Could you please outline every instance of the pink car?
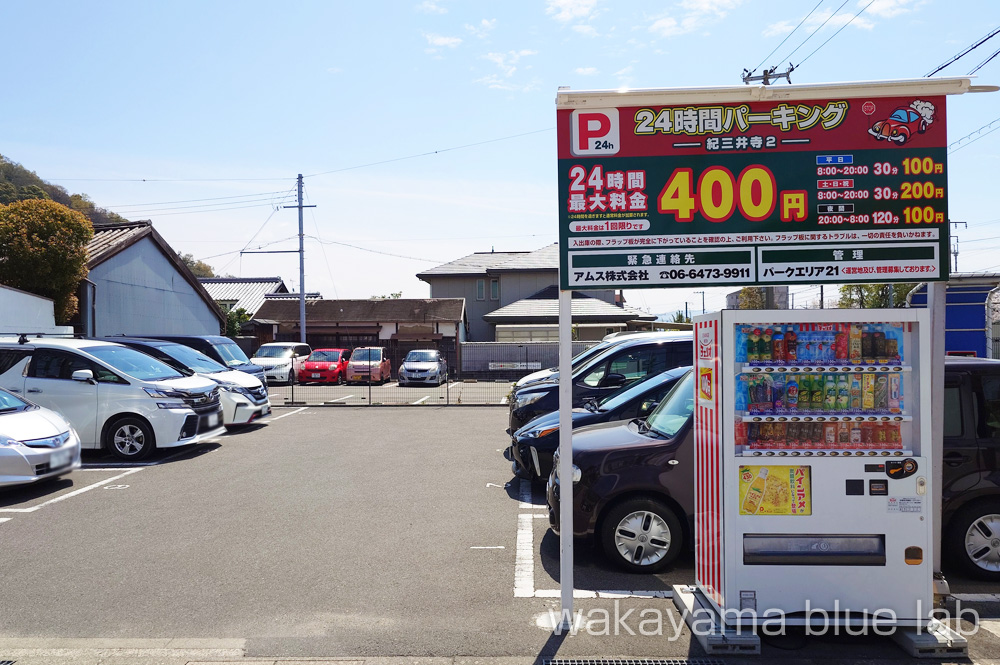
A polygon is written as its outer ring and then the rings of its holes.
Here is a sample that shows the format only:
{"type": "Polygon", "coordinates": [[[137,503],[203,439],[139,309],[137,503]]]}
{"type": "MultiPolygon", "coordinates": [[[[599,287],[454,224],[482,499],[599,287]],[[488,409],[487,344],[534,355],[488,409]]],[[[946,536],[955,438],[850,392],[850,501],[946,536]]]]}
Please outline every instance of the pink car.
{"type": "Polygon", "coordinates": [[[383,347],[362,347],[354,350],[347,366],[347,383],[376,383],[383,384],[391,380],[391,364],[383,347]]]}

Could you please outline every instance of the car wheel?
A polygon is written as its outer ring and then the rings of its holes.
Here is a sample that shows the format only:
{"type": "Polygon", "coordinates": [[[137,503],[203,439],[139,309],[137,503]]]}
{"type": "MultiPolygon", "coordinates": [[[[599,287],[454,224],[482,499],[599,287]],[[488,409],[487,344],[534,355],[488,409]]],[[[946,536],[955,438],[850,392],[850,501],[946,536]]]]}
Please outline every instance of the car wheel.
{"type": "Polygon", "coordinates": [[[286,381],[288,385],[293,385],[295,381],[295,376],[294,371],[290,370],[286,378],[286,381]]]}
{"type": "Polygon", "coordinates": [[[343,373],[342,372],[337,375],[337,378],[336,383],[339,385],[345,385],[345,381],[343,373]]]}
{"type": "Polygon", "coordinates": [[[145,459],[152,451],[155,446],[155,441],[153,433],[149,425],[140,419],[132,417],[125,417],[114,422],[106,431],[104,444],[107,450],[120,459],[130,461],[145,459]]]}
{"type": "Polygon", "coordinates": [[[640,573],[651,573],[661,570],[674,561],[680,553],[683,539],[680,523],[674,511],[661,502],[651,499],[638,498],[631,499],[612,507],[603,519],[600,531],[601,542],[606,555],[619,567],[629,572],[640,573]]]}
{"type": "Polygon", "coordinates": [[[977,578],[993,581],[1000,581],[1000,500],[993,499],[967,506],[959,511],[952,520],[949,541],[953,561],[967,573],[977,578]]]}

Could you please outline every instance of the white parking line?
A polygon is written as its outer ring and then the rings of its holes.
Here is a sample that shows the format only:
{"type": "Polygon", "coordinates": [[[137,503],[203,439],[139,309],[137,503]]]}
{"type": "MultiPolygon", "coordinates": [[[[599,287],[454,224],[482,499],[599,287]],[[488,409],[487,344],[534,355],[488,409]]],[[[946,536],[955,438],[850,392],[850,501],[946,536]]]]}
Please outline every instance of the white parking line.
{"type": "Polygon", "coordinates": [[[344,396],[339,398],[327,401],[326,404],[331,404],[347,400],[355,396],[352,394],[350,395],[344,396]]]}
{"type": "Polygon", "coordinates": [[[499,549],[501,550],[506,548],[503,546],[473,546],[469,549],[478,550],[495,550],[499,549]]]}
{"type": "Polygon", "coordinates": [[[411,405],[417,405],[422,403],[431,398],[430,397],[429,395],[428,395],[416,401],[411,403],[411,405]]]}
{"type": "Polygon", "coordinates": [[[514,598],[527,598],[534,597],[534,556],[533,533],[533,515],[529,513],[518,514],[518,524],[516,540],[516,551],[514,585],[514,598]]]}
{"type": "Polygon", "coordinates": [[[126,476],[139,472],[143,468],[134,468],[123,473],[82,488],[54,498],[35,506],[28,508],[1,508],[0,512],[11,513],[29,513],[34,512],[44,507],[78,495],[104,485],[109,484],[126,476]]]}
{"type": "Polygon", "coordinates": [[[11,520],[12,518],[6,517],[8,518],[0,518],[0,523],[3,523],[11,520]]]}
{"type": "Polygon", "coordinates": [[[532,488],[529,480],[522,478],[519,485],[519,507],[525,509],[540,509],[541,507],[532,503],[532,488]]]}
{"type": "Polygon", "coordinates": [[[273,417],[271,419],[272,422],[285,417],[297,414],[308,409],[308,407],[301,407],[297,409],[288,413],[283,414],[279,416],[273,417]]]}

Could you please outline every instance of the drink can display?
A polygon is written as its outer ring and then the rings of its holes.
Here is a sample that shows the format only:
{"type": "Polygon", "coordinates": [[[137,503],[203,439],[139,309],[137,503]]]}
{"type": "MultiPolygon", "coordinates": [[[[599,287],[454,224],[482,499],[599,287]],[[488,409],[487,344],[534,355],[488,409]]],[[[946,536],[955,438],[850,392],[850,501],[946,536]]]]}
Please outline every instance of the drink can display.
{"type": "Polygon", "coordinates": [[[862,382],[862,410],[865,412],[873,412],[875,408],[875,376],[871,374],[864,374],[862,382]]]}
{"type": "Polygon", "coordinates": [[[888,445],[887,424],[883,422],[874,423],[875,427],[875,446],[879,449],[886,449],[888,445]]]}
{"type": "Polygon", "coordinates": [[[863,437],[861,429],[861,423],[855,422],[850,423],[850,434],[849,438],[850,442],[850,448],[855,449],[859,449],[863,448],[863,437]]]}
{"type": "Polygon", "coordinates": [[[793,413],[798,411],[800,390],[799,385],[799,378],[794,375],[790,375],[787,380],[785,386],[785,407],[788,412],[793,413]]]}
{"type": "Polygon", "coordinates": [[[837,448],[844,449],[850,448],[850,430],[848,422],[840,422],[837,427],[837,448]]]}
{"type": "Polygon", "coordinates": [[[862,362],[862,328],[861,324],[850,324],[849,335],[849,348],[848,357],[850,362],[856,364],[862,362]]]}
{"type": "Polygon", "coordinates": [[[771,358],[774,363],[784,363],[786,358],[785,353],[785,342],[782,327],[775,325],[772,337],[772,349],[771,358]]]}
{"type": "Polygon", "coordinates": [[[786,429],[785,447],[791,449],[797,448],[801,447],[800,436],[800,424],[794,422],[792,423],[788,423],[786,429]]]}
{"type": "Polygon", "coordinates": [[[813,374],[811,377],[811,388],[810,409],[815,413],[819,413],[823,411],[824,393],[825,389],[824,380],[824,375],[820,374],[813,374]]]}
{"type": "Polygon", "coordinates": [[[866,449],[871,449],[875,448],[874,423],[866,422],[861,423],[862,447],[866,449]]]}
{"type": "Polygon", "coordinates": [[[888,411],[888,382],[889,377],[884,375],[880,375],[875,378],[875,393],[874,398],[876,411],[884,413],[888,411]]]}
{"type": "Polygon", "coordinates": [[[796,363],[798,360],[798,349],[797,351],[798,337],[793,326],[789,326],[784,336],[785,346],[785,356],[788,363],[796,363]]]}
{"type": "Polygon", "coordinates": [[[779,375],[773,378],[771,391],[772,399],[772,404],[771,408],[774,413],[786,413],[785,402],[785,381],[784,377],[779,375]]]}
{"type": "Polygon", "coordinates": [[[832,374],[826,374],[824,383],[823,404],[823,412],[834,412],[836,408],[837,395],[836,376],[832,374]]]}
{"type": "Polygon", "coordinates": [[[852,374],[850,377],[850,411],[856,413],[860,412],[862,408],[862,390],[861,386],[863,378],[862,374],[852,374]]]}
{"type": "Polygon", "coordinates": [[[754,328],[747,337],[747,359],[749,363],[754,363],[759,362],[760,358],[759,353],[759,346],[761,331],[759,328],[754,328]]]}
{"type": "Polygon", "coordinates": [[[890,412],[895,413],[901,413],[903,408],[903,402],[901,392],[901,377],[897,374],[893,374],[888,377],[889,381],[888,388],[888,407],[890,412]]]}
{"type": "Polygon", "coordinates": [[[766,328],[762,333],[758,347],[759,359],[761,362],[770,363],[772,359],[772,340],[773,330],[770,328],[766,328]]]}
{"type": "Polygon", "coordinates": [[[823,443],[824,441],[824,429],[822,423],[814,422],[808,424],[810,428],[809,435],[809,447],[815,449],[820,449],[824,447],[823,443]]]}
{"type": "Polygon", "coordinates": [[[873,346],[872,333],[868,331],[862,331],[862,344],[861,348],[862,362],[871,362],[873,357],[873,346]]]}
{"type": "Polygon", "coordinates": [[[838,361],[846,361],[849,356],[849,326],[841,325],[835,335],[834,345],[835,357],[838,361]]]}
{"type": "Polygon", "coordinates": [[[833,449],[837,447],[837,423],[824,423],[823,426],[824,435],[823,440],[823,447],[827,449],[833,449]]]}
{"type": "Polygon", "coordinates": [[[902,449],[902,444],[900,426],[898,423],[893,423],[888,425],[887,430],[888,447],[894,449],[902,449]]]}
{"type": "Polygon", "coordinates": [[[835,404],[835,411],[845,413],[849,410],[850,404],[850,388],[847,375],[839,374],[837,382],[837,394],[835,404]]]}

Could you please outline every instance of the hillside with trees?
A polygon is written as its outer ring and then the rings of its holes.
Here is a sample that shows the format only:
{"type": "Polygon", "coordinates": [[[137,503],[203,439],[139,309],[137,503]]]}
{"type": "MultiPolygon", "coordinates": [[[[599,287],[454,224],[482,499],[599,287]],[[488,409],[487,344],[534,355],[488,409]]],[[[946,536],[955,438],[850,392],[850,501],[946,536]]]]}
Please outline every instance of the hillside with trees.
{"type": "Polygon", "coordinates": [[[93,225],[128,222],[128,220],[115,213],[98,206],[85,194],[70,194],[64,187],[46,182],[35,173],[0,154],[0,204],[5,205],[18,201],[37,199],[54,201],[81,213],[90,220],[93,225]]]}

